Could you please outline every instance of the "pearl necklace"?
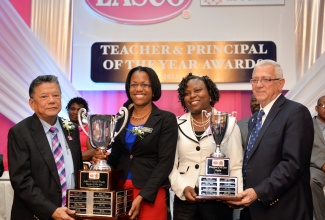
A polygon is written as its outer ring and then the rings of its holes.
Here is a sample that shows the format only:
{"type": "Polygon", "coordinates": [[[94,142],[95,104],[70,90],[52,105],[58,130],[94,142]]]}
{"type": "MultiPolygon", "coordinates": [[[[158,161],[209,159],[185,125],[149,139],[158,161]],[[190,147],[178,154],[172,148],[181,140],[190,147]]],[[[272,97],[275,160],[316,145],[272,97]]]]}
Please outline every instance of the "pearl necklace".
{"type": "Polygon", "coordinates": [[[192,125],[194,125],[198,127],[205,127],[208,123],[209,125],[210,120],[209,117],[206,121],[200,122],[196,121],[192,116],[193,115],[190,116],[191,118],[192,125]]]}
{"type": "Polygon", "coordinates": [[[205,121],[201,122],[196,121],[192,116],[191,114],[190,118],[191,116],[191,124],[192,130],[194,134],[197,138],[201,138],[203,136],[204,132],[203,130],[202,133],[203,134],[197,135],[195,130],[194,127],[194,126],[204,128],[205,130],[205,126],[209,124],[210,121],[209,118],[205,121]]]}
{"type": "Polygon", "coordinates": [[[151,112],[150,110],[148,113],[143,116],[139,117],[140,116],[135,116],[134,113],[132,113],[131,118],[135,121],[140,121],[144,119],[149,116],[149,115],[151,112]]]}

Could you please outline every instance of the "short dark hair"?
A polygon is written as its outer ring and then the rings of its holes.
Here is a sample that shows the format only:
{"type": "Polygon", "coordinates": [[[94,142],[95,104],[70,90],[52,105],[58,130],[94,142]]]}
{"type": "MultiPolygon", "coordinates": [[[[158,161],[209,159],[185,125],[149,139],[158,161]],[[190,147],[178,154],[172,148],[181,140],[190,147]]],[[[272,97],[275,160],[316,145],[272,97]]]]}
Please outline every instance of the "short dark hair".
{"type": "Polygon", "coordinates": [[[76,98],[72,98],[68,103],[66,107],[66,109],[68,112],[70,108],[71,106],[71,105],[75,103],[79,105],[83,105],[87,112],[88,114],[89,110],[89,109],[87,101],[81,97],[74,97],[76,98]]]}
{"type": "Polygon", "coordinates": [[[128,99],[130,101],[132,100],[130,94],[130,82],[132,74],[137,71],[143,71],[147,73],[149,78],[153,94],[152,101],[156,101],[160,99],[161,95],[161,84],[159,78],[157,74],[153,69],[149,67],[137,66],[129,71],[129,72],[126,79],[125,88],[128,99]]]}
{"type": "Polygon", "coordinates": [[[325,95],[324,95],[320,97],[319,97],[317,101],[317,106],[321,105],[321,99],[325,97],[325,95]]]}
{"type": "Polygon", "coordinates": [[[212,106],[213,106],[218,102],[220,98],[220,94],[218,89],[215,83],[207,76],[200,76],[194,75],[191,73],[190,72],[187,76],[182,79],[182,80],[179,84],[178,93],[178,97],[185,112],[189,111],[188,110],[185,103],[184,99],[185,95],[185,91],[187,88],[187,84],[189,80],[196,79],[203,81],[206,86],[207,89],[211,99],[210,104],[212,106]]]}
{"type": "Polygon", "coordinates": [[[59,85],[58,77],[53,75],[40,75],[31,82],[29,89],[29,97],[32,98],[33,98],[35,90],[36,87],[44,83],[55,83],[59,86],[60,92],[61,93],[60,83],[59,85]]]}

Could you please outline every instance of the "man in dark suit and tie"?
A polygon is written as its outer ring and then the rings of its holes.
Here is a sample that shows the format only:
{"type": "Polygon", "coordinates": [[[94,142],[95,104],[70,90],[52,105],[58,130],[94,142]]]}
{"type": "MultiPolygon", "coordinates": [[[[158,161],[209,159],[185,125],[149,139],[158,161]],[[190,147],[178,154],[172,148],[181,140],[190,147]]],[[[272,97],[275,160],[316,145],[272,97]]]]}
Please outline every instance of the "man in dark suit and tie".
{"type": "Polygon", "coordinates": [[[82,168],[82,161],[79,137],[79,130],[58,116],[61,109],[61,89],[57,77],[50,75],[42,75],[33,80],[29,89],[29,104],[35,113],[31,116],[21,121],[10,129],[8,135],[8,158],[10,179],[14,192],[14,198],[11,215],[11,220],[48,219],[73,219],[67,214],[72,214],[75,212],[65,207],[65,200],[66,190],[75,187],[78,170],[82,168]],[[54,134],[50,133],[53,129],[54,134]]]}
{"type": "Polygon", "coordinates": [[[231,204],[246,206],[241,213],[241,219],[266,220],[282,219],[285,220],[311,220],[313,216],[312,209],[312,199],[310,185],[310,175],[309,166],[314,134],[313,122],[310,113],[306,107],[300,104],[287,99],[281,94],[285,81],[283,77],[282,68],[278,63],[271,60],[264,60],[257,63],[254,69],[251,81],[253,93],[258,101],[261,105],[261,110],[253,115],[249,123],[249,133],[251,133],[245,153],[245,161],[243,165],[244,191],[236,196],[242,200],[231,204]],[[261,125],[260,129],[255,126],[255,124],[261,125]]]}

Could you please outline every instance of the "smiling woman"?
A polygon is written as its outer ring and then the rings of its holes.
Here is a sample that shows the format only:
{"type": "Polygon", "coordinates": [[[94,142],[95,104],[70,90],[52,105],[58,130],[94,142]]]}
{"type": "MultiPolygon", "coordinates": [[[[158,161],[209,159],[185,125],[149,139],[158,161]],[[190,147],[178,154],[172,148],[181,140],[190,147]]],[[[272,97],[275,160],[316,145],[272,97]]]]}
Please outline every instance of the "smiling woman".
{"type": "MultiPolygon", "coordinates": [[[[165,186],[169,184],[168,177],[174,161],[177,138],[178,134],[177,129],[176,117],[173,113],[159,109],[153,102],[158,100],[161,96],[161,86],[160,81],[155,71],[148,67],[139,66],[130,70],[127,76],[125,86],[126,93],[128,100],[125,104],[129,111],[129,116],[127,126],[116,138],[112,145],[111,153],[108,157],[108,162],[113,168],[123,170],[124,172],[126,181],[124,187],[134,189],[134,199],[129,213],[130,219],[134,219],[138,217],[143,220],[149,220],[154,219],[163,220],[167,220],[166,191],[165,186]]],[[[118,131],[122,123],[118,122],[116,128],[118,131]]],[[[103,156],[96,151],[96,157],[103,156]]]]}

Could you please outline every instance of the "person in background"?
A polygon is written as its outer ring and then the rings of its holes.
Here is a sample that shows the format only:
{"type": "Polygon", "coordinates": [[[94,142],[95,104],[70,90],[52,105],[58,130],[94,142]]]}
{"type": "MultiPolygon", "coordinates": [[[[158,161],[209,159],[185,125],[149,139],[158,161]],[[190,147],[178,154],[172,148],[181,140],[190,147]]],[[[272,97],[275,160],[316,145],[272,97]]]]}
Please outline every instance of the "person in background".
{"type": "MultiPolygon", "coordinates": [[[[243,150],[245,148],[246,140],[247,142],[248,130],[248,123],[251,116],[249,116],[237,122],[238,125],[240,129],[242,141],[243,150]]],[[[255,97],[254,94],[252,94],[250,100],[250,107],[252,116],[255,112],[258,112],[260,108],[260,104],[259,103],[255,97]]]]}
{"type": "MultiPolygon", "coordinates": [[[[167,220],[166,190],[165,186],[169,186],[168,177],[173,165],[178,133],[176,117],[173,113],[159,109],[153,102],[158,100],[161,96],[161,86],[160,81],[155,71],[148,67],[139,66],[130,70],[127,76],[125,87],[128,100],[124,105],[128,108],[129,116],[127,125],[115,139],[111,148],[111,152],[108,157],[108,163],[115,169],[123,170],[125,175],[126,181],[123,188],[134,188],[134,199],[129,213],[130,219],[147,220],[167,220]]],[[[103,158],[102,154],[96,151],[94,160],[103,158]]],[[[116,130],[120,129],[123,118],[118,121],[116,130]]]]}
{"type": "Polygon", "coordinates": [[[310,172],[309,167],[314,134],[313,124],[311,115],[308,109],[303,105],[287,99],[282,95],[282,91],[285,81],[281,67],[277,62],[270,60],[263,60],[256,64],[253,71],[251,82],[253,93],[261,106],[260,111],[254,114],[249,122],[249,128],[250,137],[245,152],[243,168],[244,191],[236,195],[240,200],[230,204],[246,206],[241,212],[241,219],[266,220],[281,219],[285,220],[292,219],[312,219],[312,199],[310,185],[310,172]]]}
{"type": "MultiPolygon", "coordinates": [[[[178,138],[177,147],[173,169],[169,176],[171,187],[175,194],[173,220],[197,220],[195,219],[206,220],[210,219],[216,220],[218,219],[223,220],[232,219],[232,209],[225,203],[218,201],[195,202],[195,197],[198,193],[199,175],[206,175],[206,157],[209,157],[216,150],[216,146],[208,136],[209,135],[210,119],[204,114],[202,119],[202,110],[206,110],[207,112],[216,111],[213,106],[219,101],[220,96],[218,88],[208,76],[197,76],[190,73],[179,83],[178,94],[179,100],[183,108],[186,113],[178,118],[178,138]]],[[[243,156],[241,142],[240,131],[233,116],[229,116],[229,120],[226,133],[221,146],[221,152],[225,154],[230,160],[230,176],[238,177],[238,191],[242,192],[242,162],[243,156]]]]}
{"type": "Polygon", "coordinates": [[[312,194],[313,202],[314,213],[316,220],[321,220],[325,219],[325,198],[323,189],[325,185],[325,96],[321,96],[318,100],[315,109],[318,114],[314,117],[313,121],[314,129],[314,140],[311,157],[310,166],[310,171],[311,177],[310,182],[312,194]]]}
{"type": "MultiPolygon", "coordinates": [[[[87,114],[89,111],[88,102],[81,97],[75,97],[70,100],[67,105],[66,108],[68,112],[69,118],[71,122],[75,123],[78,128],[79,132],[81,149],[82,153],[82,157],[83,161],[87,161],[91,160],[95,150],[91,145],[90,142],[89,137],[84,133],[79,124],[78,117],[78,111],[82,108],[86,109],[87,114]]],[[[83,126],[86,131],[88,132],[88,124],[84,122],[83,121],[83,126]]]]}
{"type": "Polygon", "coordinates": [[[68,214],[73,214],[76,212],[65,207],[66,199],[66,190],[75,188],[77,181],[78,172],[82,167],[82,162],[79,138],[79,131],[72,123],[59,117],[58,114],[61,110],[61,89],[57,77],[52,75],[42,75],[33,80],[29,88],[29,105],[33,109],[34,114],[18,123],[9,130],[8,137],[8,159],[10,179],[14,192],[14,200],[12,205],[11,220],[54,219],[62,219],[73,220],[68,214]]]}

